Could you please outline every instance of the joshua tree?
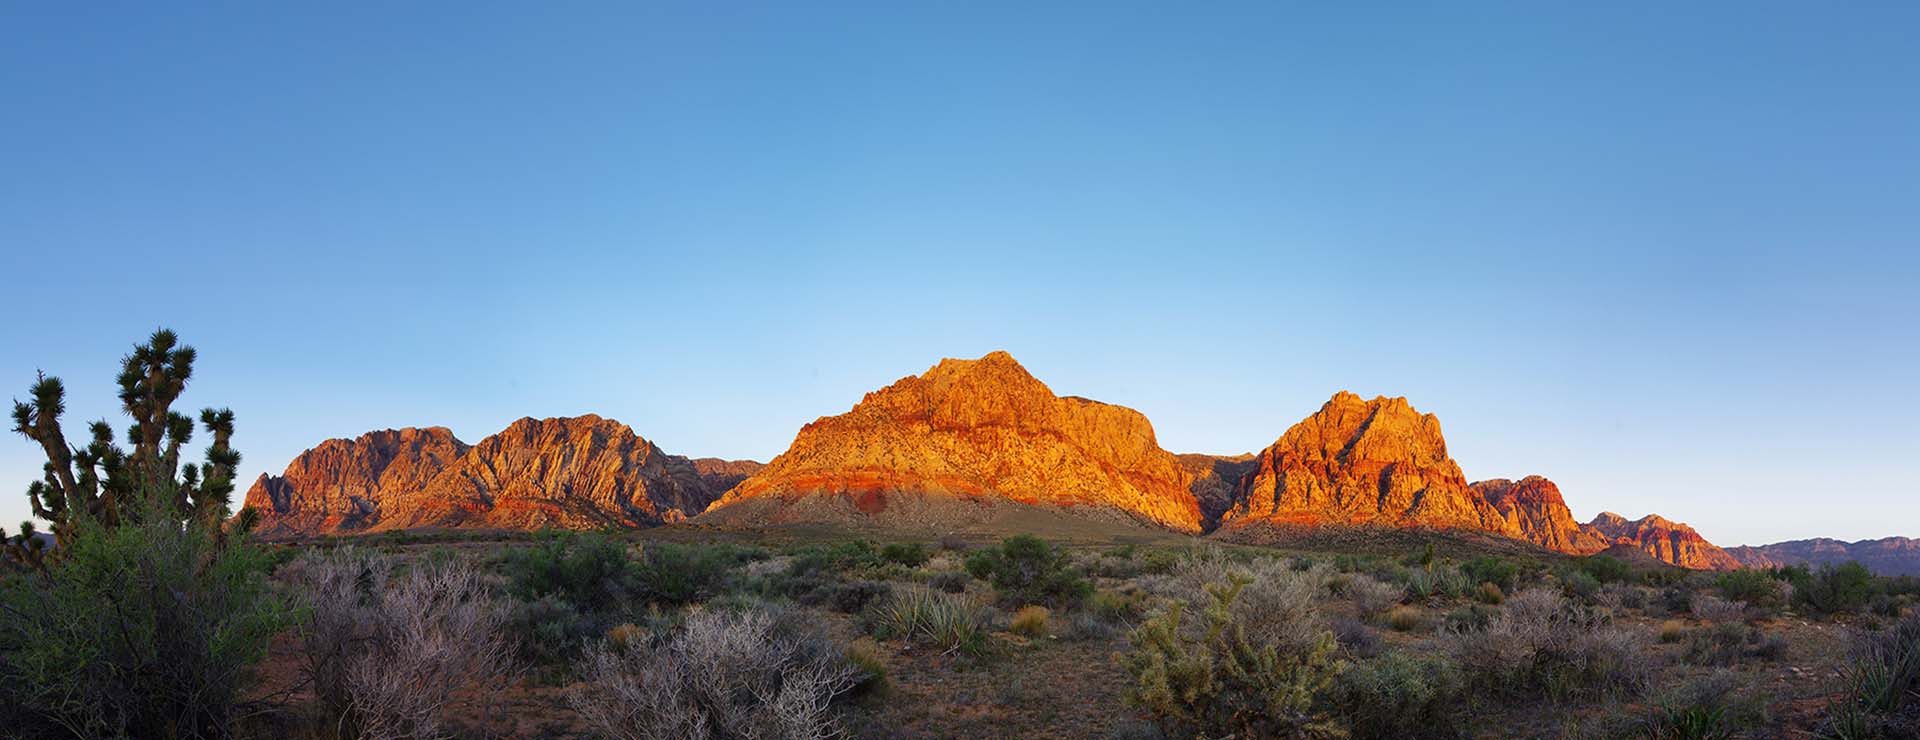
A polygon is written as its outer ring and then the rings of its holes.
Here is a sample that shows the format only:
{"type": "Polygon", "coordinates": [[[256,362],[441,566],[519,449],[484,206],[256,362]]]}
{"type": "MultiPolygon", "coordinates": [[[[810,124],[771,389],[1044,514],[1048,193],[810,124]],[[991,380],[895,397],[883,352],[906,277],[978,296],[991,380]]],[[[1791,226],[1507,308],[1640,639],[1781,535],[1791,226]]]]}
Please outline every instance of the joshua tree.
{"type": "MultiPolygon", "coordinates": [[[[191,346],[180,345],[174,332],[161,328],[124,358],[118,380],[123,410],[135,420],[126,433],[131,453],[113,443],[114,430],[104,419],[89,424],[90,441],[84,448],[70,445],[59,420],[65,410],[62,380],[41,373],[31,389],[31,401],[13,403],[14,430],[41,445],[47,458],[43,480],[31,483],[27,492],[34,516],[49,522],[57,543],[65,548],[82,524],[112,528],[150,511],[169,512],[190,525],[210,526],[218,536],[228,515],[239,453],[229,446],[235,420],[232,410],[206,408],[199,419],[213,438],[202,464],[180,464],[180,451],[194,433],[193,420],[170,409],[189,381],[196,352],[191,346]]],[[[24,523],[18,536],[8,540],[4,550],[13,558],[36,567],[44,567],[45,548],[33,536],[32,523],[24,523]]],[[[246,529],[253,517],[244,515],[235,520],[235,527],[246,529]]]]}

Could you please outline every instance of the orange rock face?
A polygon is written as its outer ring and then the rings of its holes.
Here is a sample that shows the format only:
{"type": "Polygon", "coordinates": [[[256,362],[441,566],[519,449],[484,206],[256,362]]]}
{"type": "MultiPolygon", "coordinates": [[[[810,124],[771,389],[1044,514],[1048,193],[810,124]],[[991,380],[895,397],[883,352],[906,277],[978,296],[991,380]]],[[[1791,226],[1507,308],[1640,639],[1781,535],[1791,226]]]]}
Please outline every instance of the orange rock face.
{"type": "Polygon", "coordinates": [[[1732,555],[1707,541],[1692,528],[1682,523],[1672,522],[1656,515],[1649,515],[1638,520],[1630,520],[1611,512],[1604,512],[1589,523],[1588,528],[1598,536],[1605,538],[1609,545],[1632,547],[1664,562],[1692,569],[1737,569],[1742,566],[1732,555]]]}
{"type": "Polygon", "coordinates": [[[803,427],[789,449],[731,491],[714,508],[714,515],[751,500],[774,497],[824,511],[880,514],[904,499],[1003,499],[1022,504],[1105,510],[1184,532],[1200,532],[1203,518],[1189,487],[1193,476],[1157,444],[1151,424],[1137,411],[1076,397],[1059,397],[1002,351],[974,360],[946,359],[920,376],[906,378],[865,396],[849,413],[820,419],[803,427]]]}
{"type": "Polygon", "coordinates": [[[282,477],[262,476],[247,493],[246,503],[262,513],[261,531],[269,536],[306,535],[428,527],[474,527],[516,529],[639,526],[679,520],[703,510],[725,490],[714,486],[748,463],[709,462],[710,476],[690,459],[665,453],[618,422],[591,415],[571,418],[523,419],[469,448],[444,428],[374,432],[354,440],[331,440],[296,457],[282,477]]]}
{"type": "Polygon", "coordinates": [[[262,514],[261,532],[289,534],[350,531],[368,528],[380,520],[382,505],[412,497],[469,449],[444,426],[370,432],[352,440],[331,439],[297,456],[279,477],[262,474],[247,492],[243,504],[262,514]]]}
{"type": "Polygon", "coordinates": [[[1605,549],[1612,543],[1594,530],[1582,527],[1575,520],[1556,485],[1545,477],[1529,476],[1517,482],[1506,479],[1494,479],[1473,483],[1471,489],[1488,502],[1521,538],[1555,551],[1576,554],[1591,554],[1605,549]]]}
{"type": "Polygon", "coordinates": [[[1520,531],[1469,487],[1457,464],[1448,455],[1437,418],[1417,412],[1402,398],[1381,397],[1368,401],[1344,390],[1258,455],[1256,467],[1239,482],[1234,503],[1222,518],[1222,527],[1244,526],[1250,523],[1409,526],[1482,530],[1517,536],[1520,531]]]}

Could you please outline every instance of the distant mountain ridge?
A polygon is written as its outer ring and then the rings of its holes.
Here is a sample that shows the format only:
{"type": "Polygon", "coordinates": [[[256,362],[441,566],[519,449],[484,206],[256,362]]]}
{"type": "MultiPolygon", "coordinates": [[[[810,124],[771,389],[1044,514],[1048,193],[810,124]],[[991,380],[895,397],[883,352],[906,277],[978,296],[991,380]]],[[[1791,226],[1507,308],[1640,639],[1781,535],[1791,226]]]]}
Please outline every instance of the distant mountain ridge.
{"type": "Polygon", "coordinates": [[[1849,542],[1828,538],[1817,538],[1787,541],[1759,546],[1743,546],[1728,548],[1728,552],[1745,567],[1758,568],[1795,565],[1821,565],[1855,561],[1882,575],[1920,575],[1920,539],[1894,536],[1849,542]]]}
{"type": "Polygon", "coordinates": [[[1019,522],[1025,511],[1184,533],[1253,541],[1279,530],[1303,528],[1409,528],[1484,533],[1563,553],[1624,552],[1691,568],[1737,568],[1740,562],[1686,526],[1651,515],[1635,521],[1607,513],[1584,525],[1575,521],[1558,487],[1542,476],[1468,482],[1447,450],[1437,417],[1416,411],[1405,398],[1364,398],[1342,390],[1260,452],[1227,456],[1171,453],[1160,447],[1148,418],[1133,409],[1054,392],[1003,351],[973,359],[948,359],[866,395],[845,414],[820,418],[802,427],[789,449],[766,464],[667,454],[619,422],[595,416],[520,420],[471,447],[442,427],[372,432],[351,440],[329,440],[295,458],[281,476],[262,475],[246,495],[269,535],[314,535],[422,527],[544,528],[640,527],[687,520],[718,526],[821,525],[939,531],[962,523],[1019,522]]]}

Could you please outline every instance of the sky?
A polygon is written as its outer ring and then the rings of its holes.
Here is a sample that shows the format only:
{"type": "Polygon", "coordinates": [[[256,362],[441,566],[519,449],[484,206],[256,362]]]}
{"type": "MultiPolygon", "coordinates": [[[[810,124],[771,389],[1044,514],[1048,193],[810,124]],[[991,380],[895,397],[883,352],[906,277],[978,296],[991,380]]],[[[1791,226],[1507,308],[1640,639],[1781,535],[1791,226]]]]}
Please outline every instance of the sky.
{"type": "MultiPolygon", "coordinates": [[[[182,409],[233,407],[244,485],[325,439],[390,427],[444,425],[474,443],[519,417],[601,413],[678,454],[768,460],[803,425],[940,360],[1006,349],[1055,390],[1140,409],[1171,451],[1258,451],[1339,390],[1402,397],[1440,418],[1452,453],[1470,479],[1544,474],[1559,483],[1576,515],[1661,513],[1726,546],[1809,537],[1920,536],[1920,61],[1915,3],[1732,2],[1299,4],[969,3],[0,3],[0,392],[23,400],[38,368],[68,381],[70,434],[105,416],[124,426],[113,393],[118,358],[160,325],[201,351],[182,409]]],[[[0,440],[0,522],[19,522],[42,460],[37,445],[12,433],[0,440]]]]}

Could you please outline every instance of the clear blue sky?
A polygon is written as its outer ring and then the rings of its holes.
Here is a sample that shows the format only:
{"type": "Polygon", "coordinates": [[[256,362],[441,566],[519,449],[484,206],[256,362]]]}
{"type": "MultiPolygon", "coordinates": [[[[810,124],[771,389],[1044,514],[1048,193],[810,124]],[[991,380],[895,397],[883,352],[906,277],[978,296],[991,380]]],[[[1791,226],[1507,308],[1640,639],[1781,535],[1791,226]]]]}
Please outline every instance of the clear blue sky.
{"type": "MultiPolygon", "coordinates": [[[[1915,3],[1423,3],[1373,13],[1269,2],[1182,12],[1167,4],[1056,6],[909,3],[649,6],[637,3],[125,4],[7,2],[0,11],[0,256],[8,318],[0,322],[0,392],[22,395],[39,367],[69,380],[71,423],[112,415],[116,358],[157,325],[172,326],[203,353],[184,406],[231,405],[247,481],[323,439],[393,426],[445,424],[472,443],[522,415],[607,414],[678,454],[769,459],[801,425],[942,358],[1008,350],[1056,390],[1140,408],[1169,449],[1226,453],[1260,449],[1338,390],[1404,396],[1439,417],[1469,478],[1548,474],[1584,520],[1603,509],[1686,520],[1723,545],[1815,536],[1920,536],[1920,57],[1915,3]]],[[[0,521],[19,521],[39,451],[12,433],[0,442],[0,521]]]]}

